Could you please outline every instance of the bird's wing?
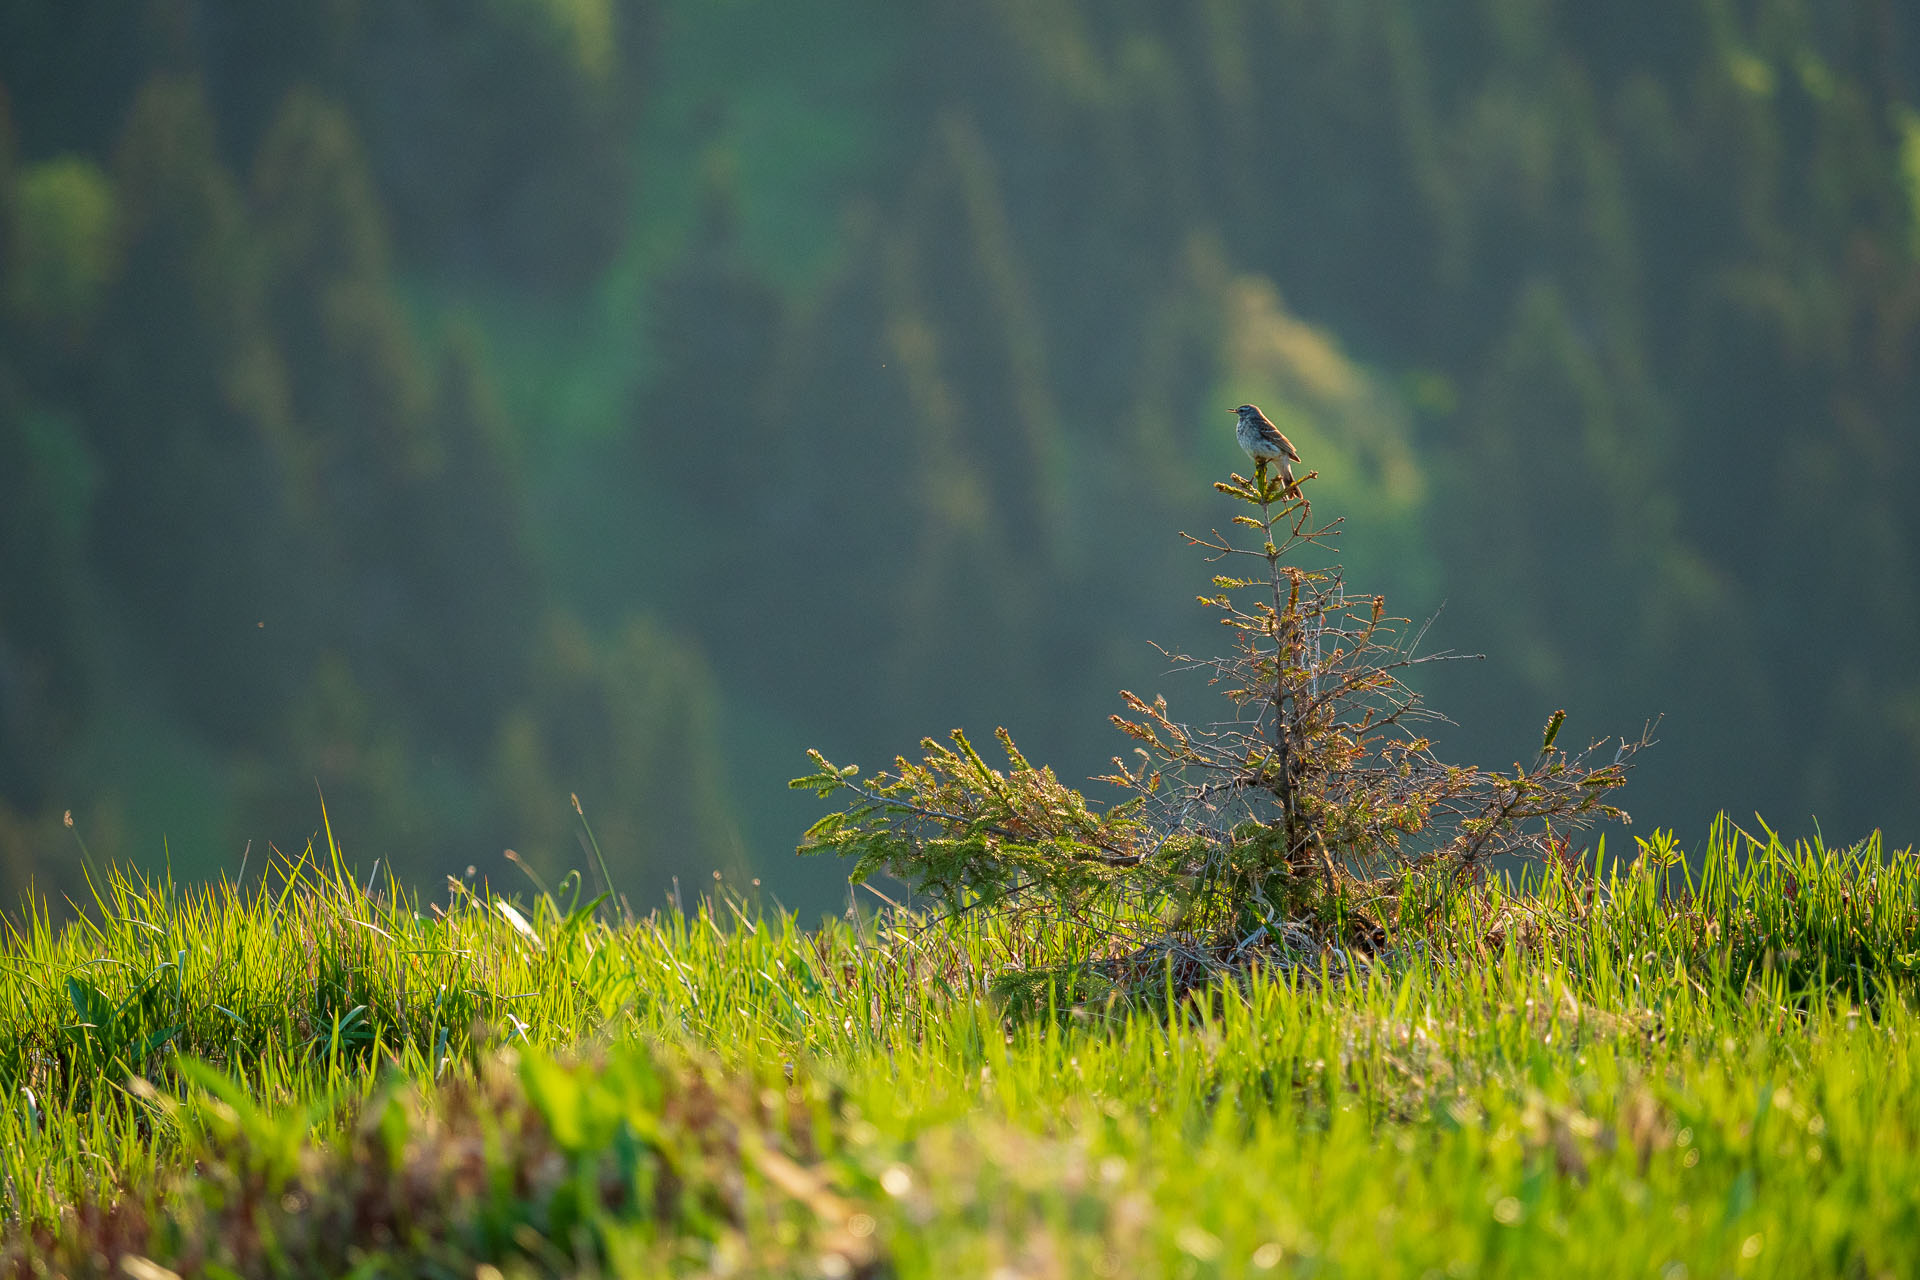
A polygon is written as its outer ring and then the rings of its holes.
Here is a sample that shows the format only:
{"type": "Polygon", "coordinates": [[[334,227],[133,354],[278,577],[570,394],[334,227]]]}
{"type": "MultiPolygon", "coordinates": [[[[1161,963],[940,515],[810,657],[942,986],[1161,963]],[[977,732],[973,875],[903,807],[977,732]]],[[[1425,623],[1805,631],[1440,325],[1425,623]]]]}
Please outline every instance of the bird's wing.
{"type": "Polygon", "coordinates": [[[1270,443],[1277,445],[1285,456],[1292,461],[1300,461],[1300,456],[1286,436],[1282,433],[1262,414],[1257,419],[1262,437],[1270,443]]]}

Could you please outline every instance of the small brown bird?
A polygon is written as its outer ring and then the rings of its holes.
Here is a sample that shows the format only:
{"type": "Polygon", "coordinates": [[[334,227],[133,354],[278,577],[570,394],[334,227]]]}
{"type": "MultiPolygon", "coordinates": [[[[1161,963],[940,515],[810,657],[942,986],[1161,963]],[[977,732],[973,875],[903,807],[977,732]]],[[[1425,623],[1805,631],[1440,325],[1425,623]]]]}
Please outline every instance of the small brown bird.
{"type": "Polygon", "coordinates": [[[1244,404],[1233,410],[1237,415],[1236,435],[1240,445],[1257,463],[1273,461],[1286,485],[1285,496],[1292,500],[1302,496],[1289,463],[1299,461],[1300,457],[1293,445],[1255,405],[1244,404]]]}

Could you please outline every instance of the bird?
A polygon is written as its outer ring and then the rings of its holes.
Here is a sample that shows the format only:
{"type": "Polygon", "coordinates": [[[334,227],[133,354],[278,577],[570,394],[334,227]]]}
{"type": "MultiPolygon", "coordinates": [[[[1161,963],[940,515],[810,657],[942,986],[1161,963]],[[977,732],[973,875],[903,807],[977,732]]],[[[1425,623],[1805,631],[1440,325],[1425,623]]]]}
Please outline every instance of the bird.
{"type": "Polygon", "coordinates": [[[1285,496],[1290,499],[1300,498],[1303,494],[1296,483],[1290,463],[1300,461],[1300,456],[1292,444],[1257,407],[1251,404],[1243,404],[1233,411],[1237,416],[1236,436],[1241,447],[1259,464],[1269,461],[1276,463],[1280,476],[1286,483],[1285,496]]]}

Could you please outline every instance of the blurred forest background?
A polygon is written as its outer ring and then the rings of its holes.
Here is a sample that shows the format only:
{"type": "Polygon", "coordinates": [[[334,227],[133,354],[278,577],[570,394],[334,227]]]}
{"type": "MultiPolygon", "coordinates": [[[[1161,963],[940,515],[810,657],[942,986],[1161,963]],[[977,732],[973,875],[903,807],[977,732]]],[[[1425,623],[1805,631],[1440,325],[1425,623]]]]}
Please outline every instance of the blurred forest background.
{"type": "Polygon", "coordinates": [[[1349,579],[1419,617],[1445,602],[1433,643],[1490,655],[1430,681],[1452,755],[1506,764],[1560,705],[1576,738],[1665,723],[1625,799],[1640,818],[1696,836],[1717,808],[1840,841],[1881,825],[1898,846],[1920,834],[1920,14],[1894,0],[997,0],[307,0],[0,0],[0,891],[75,889],[79,847],[200,878],[305,843],[326,808],[357,866],[382,858],[424,887],[471,864],[501,882],[509,846],[546,871],[585,865],[568,793],[578,793],[626,892],[650,904],[671,875],[762,874],[790,903],[831,905],[833,874],[788,852],[817,807],[783,789],[809,745],[877,766],[927,733],[1010,725],[1030,754],[1085,778],[1124,744],[1104,723],[1123,684],[1209,715],[1205,686],[1170,678],[1149,643],[1215,645],[1193,598],[1207,572],[1175,534],[1220,518],[1207,483],[1241,460],[1227,409],[1260,402],[1325,476],[1317,495],[1346,516],[1349,579]]]}

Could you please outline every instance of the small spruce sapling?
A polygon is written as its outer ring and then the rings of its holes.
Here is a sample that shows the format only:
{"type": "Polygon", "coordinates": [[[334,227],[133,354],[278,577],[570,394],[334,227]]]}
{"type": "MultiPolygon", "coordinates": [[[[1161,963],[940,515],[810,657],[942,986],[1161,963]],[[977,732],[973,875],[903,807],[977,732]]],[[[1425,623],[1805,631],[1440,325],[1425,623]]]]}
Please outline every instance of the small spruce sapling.
{"type": "Polygon", "coordinates": [[[1388,613],[1382,596],[1349,592],[1338,565],[1306,566],[1312,558],[1328,559],[1342,520],[1315,524],[1311,503],[1260,467],[1252,479],[1235,474],[1214,488],[1239,505],[1230,534],[1182,535],[1221,571],[1200,603],[1218,612],[1233,644],[1217,658],[1169,654],[1175,669],[1201,673],[1225,695],[1231,714],[1198,726],[1174,719],[1165,700],[1121,692],[1125,708],[1112,722],[1139,745],[1102,780],[1123,793],[1117,803],[1100,808],[1024,757],[1005,728],[996,734],[1008,765],[991,768],[960,730],[869,780],[810,751],[816,770],[791,785],[852,802],[809,828],[799,852],[852,855],[856,882],[883,870],[949,911],[1038,909],[1045,921],[1094,930],[1111,957],[1175,947],[1207,968],[1252,958],[1256,941],[1280,946],[1350,934],[1355,901],[1389,896],[1412,874],[1471,880],[1501,857],[1563,857],[1570,835],[1599,819],[1628,820],[1610,800],[1651,734],[1571,754],[1556,745],[1565,712],[1552,713],[1532,762],[1503,771],[1444,763],[1419,727],[1440,718],[1402,678],[1415,667],[1469,655],[1419,652],[1426,631],[1388,613]]]}

